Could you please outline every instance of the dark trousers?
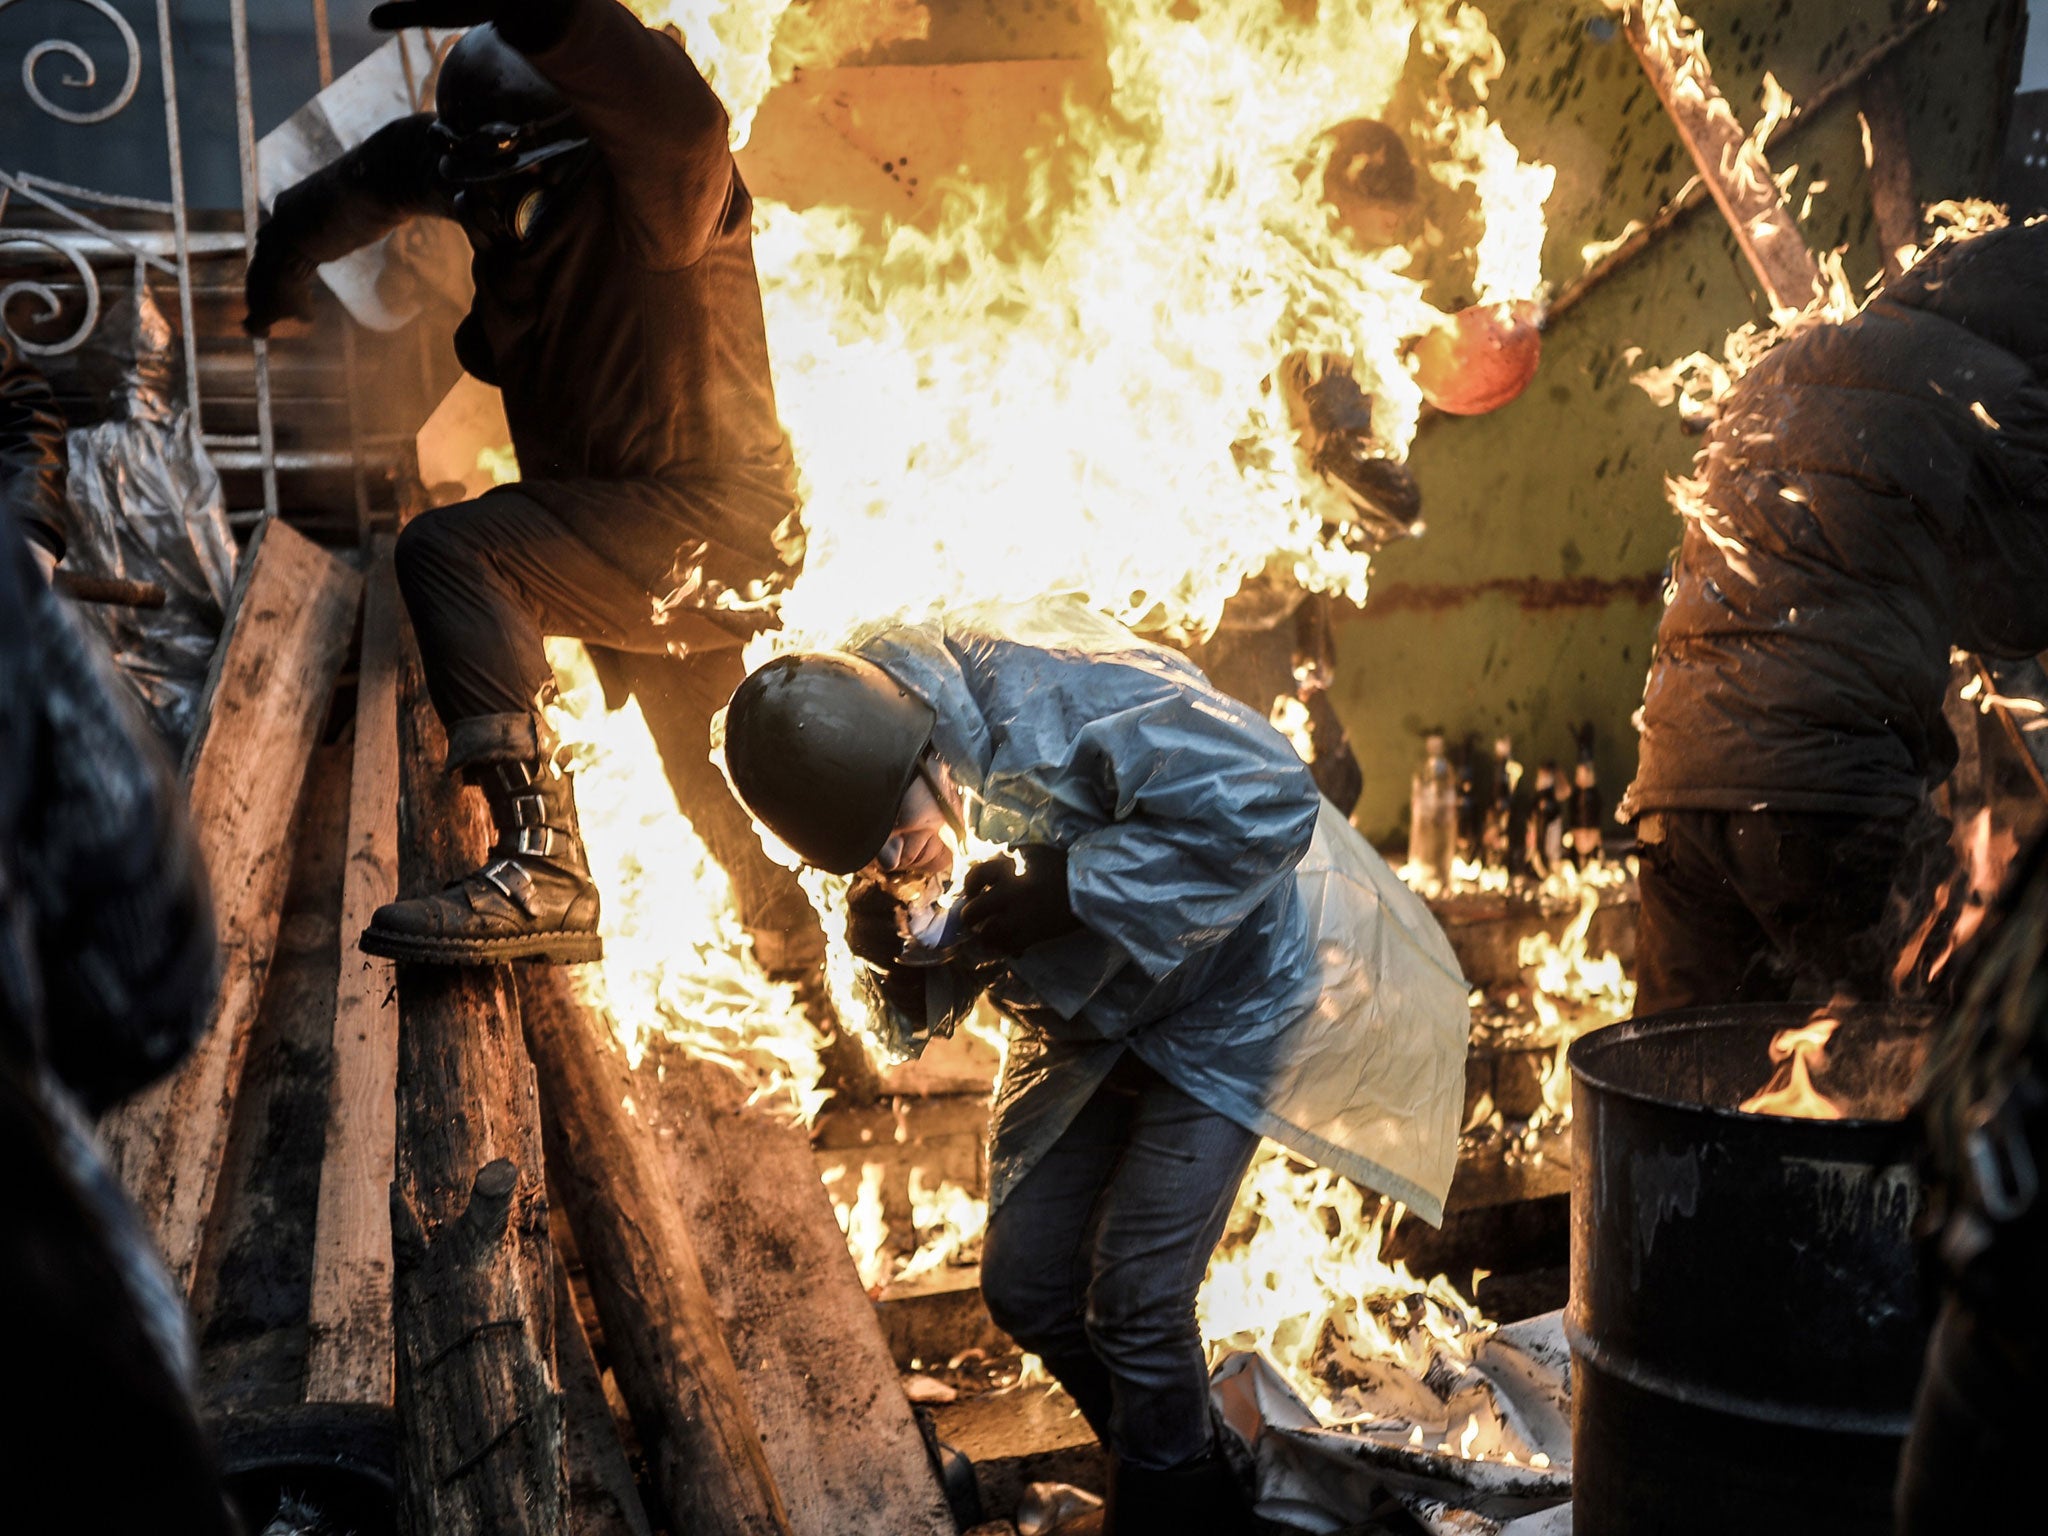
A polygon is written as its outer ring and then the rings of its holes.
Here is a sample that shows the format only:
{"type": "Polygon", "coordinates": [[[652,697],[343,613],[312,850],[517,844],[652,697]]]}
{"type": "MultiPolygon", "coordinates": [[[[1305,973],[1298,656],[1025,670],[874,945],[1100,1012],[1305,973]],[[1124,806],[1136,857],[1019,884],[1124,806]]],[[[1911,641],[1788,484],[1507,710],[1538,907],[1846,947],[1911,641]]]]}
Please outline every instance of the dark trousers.
{"type": "Polygon", "coordinates": [[[1023,1347],[1041,1356],[1107,1448],[1132,1465],[1161,1471],[1203,1456],[1211,1444],[1208,1375],[1194,1310],[1197,1293],[1259,1137],[1188,1097],[1128,1052],[1065,1132],[996,1211],[987,1234],[982,1270],[983,1293],[993,1319],[1023,1347]]]}
{"type": "Polygon", "coordinates": [[[639,696],[681,810],[731,879],[741,918],[755,938],[757,959],[770,971],[798,971],[823,955],[815,917],[793,874],[766,858],[748,818],[709,759],[709,724],[744,675],[739,639],[686,612],[661,621],[653,594],[634,576],[602,556],[530,496],[505,487],[478,499],[432,510],[411,521],[397,541],[396,568],[432,700],[451,737],[451,768],[531,752],[540,698],[553,684],[542,636],[559,635],[628,654],[622,672],[639,696]],[[672,651],[681,639],[690,653],[679,659],[672,651]]]}
{"type": "Polygon", "coordinates": [[[1640,906],[1636,939],[1637,1015],[1714,1004],[1885,996],[1899,924],[1886,921],[1894,881],[1907,845],[1907,820],[1818,813],[1675,810],[1646,815],[1639,824],[1640,906]]]}

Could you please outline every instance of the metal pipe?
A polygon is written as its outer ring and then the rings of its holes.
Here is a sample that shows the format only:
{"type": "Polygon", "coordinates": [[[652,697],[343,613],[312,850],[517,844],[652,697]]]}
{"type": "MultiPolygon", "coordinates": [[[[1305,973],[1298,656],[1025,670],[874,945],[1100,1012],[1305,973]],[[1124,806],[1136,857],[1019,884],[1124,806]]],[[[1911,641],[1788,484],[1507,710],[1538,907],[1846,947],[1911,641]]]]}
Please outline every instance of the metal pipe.
{"type": "Polygon", "coordinates": [[[163,93],[180,316],[187,385],[188,420],[195,439],[202,433],[202,407],[191,271],[191,257],[183,166],[177,83],[169,0],[156,0],[157,28],[163,93]]]}
{"type": "MultiPolygon", "coordinates": [[[[353,466],[352,478],[359,547],[368,548],[371,520],[367,479],[361,459],[361,440],[358,404],[358,362],[355,324],[352,316],[344,314],[342,321],[343,359],[345,383],[346,424],[353,466]]],[[[327,0],[312,0],[319,84],[323,92],[333,83],[333,62],[327,0]]]]}
{"type": "MultiPolygon", "coordinates": [[[[253,106],[248,35],[247,0],[229,0],[236,96],[236,112],[244,233],[249,257],[253,259],[258,226],[258,165],[253,123],[253,106]]],[[[279,509],[271,392],[267,344],[262,338],[252,338],[256,376],[258,436],[262,446],[264,509],[266,517],[275,517],[279,509]]]]}
{"type": "Polygon", "coordinates": [[[333,69],[331,38],[327,0],[312,0],[318,76],[322,89],[332,83],[333,69]]]}
{"type": "MultiPolygon", "coordinates": [[[[75,225],[89,235],[105,241],[133,260],[145,263],[166,275],[173,275],[174,269],[160,258],[152,255],[124,235],[108,229],[86,215],[44,194],[25,179],[0,170],[0,185],[75,225]]],[[[39,242],[55,249],[63,249],[63,242],[54,238],[41,238],[45,232],[37,231],[39,242]]]]}

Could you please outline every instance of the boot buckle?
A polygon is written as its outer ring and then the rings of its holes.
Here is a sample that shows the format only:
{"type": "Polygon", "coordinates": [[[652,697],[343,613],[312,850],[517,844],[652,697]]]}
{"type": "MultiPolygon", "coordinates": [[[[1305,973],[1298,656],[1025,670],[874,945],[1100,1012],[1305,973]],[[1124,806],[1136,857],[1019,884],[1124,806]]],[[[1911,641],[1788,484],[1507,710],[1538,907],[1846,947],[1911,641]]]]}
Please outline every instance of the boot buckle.
{"type": "Polygon", "coordinates": [[[511,858],[498,858],[489,862],[477,872],[478,877],[499,891],[529,918],[537,915],[536,903],[533,898],[533,881],[527,871],[511,858]]]}
{"type": "Polygon", "coordinates": [[[531,826],[522,826],[516,835],[508,840],[509,852],[545,857],[552,855],[556,847],[556,835],[555,830],[543,824],[531,826]]]}

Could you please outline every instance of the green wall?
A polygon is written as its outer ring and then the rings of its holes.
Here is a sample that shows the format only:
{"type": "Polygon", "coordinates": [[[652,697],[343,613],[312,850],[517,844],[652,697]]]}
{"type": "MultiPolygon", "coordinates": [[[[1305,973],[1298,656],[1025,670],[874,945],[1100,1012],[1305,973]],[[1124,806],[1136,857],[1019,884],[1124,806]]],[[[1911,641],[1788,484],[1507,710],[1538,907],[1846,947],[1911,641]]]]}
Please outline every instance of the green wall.
{"type": "MultiPolygon", "coordinates": [[[[1599,732],[1601,776],[1612,805],[1634,769],[1631,713],[1637,703],[1660,608],[1644,596],[1678,540],[1678,520],[1664,499],[1664,477],[1687,468],[1698,441],[1630,381],[1624,349],[1640,346],[1642,366],[1701,349],[1718,352],[1726,332],[1765,310],[1724,222],[1707,202],[1552,324],[1537,379],[1520,399],[1487,417],[1427,421],[1411,457],[1425,496],[1426,535],[1378,558],[1373,602],[1340,618],[1334,698],[1367,779],[1356,820],[1376,840],[1405,835],[1407,787],[1424,727],[1514,735],[1524,762],[1571,756],[1570,724],[1590,718],[1599,732]],[[1501,583],[1571,582],[1533,608],[1501,583]]],[[[1510,61],[1492,96],[1495,113],[1520,150],[1557,166],[1545,251],[1545,278],[1560,291],[1583,271],[1582,246],[1652,216],[1692,174],[1692,165],[1601,0],[1496,2],[1485,7],[1510,61]]],[[[1890,78],[1904,98],[1921,201],[1988,190],[2024,12],[2017,0],[1951,0],[1948,10],[1906,48],[1890,78]]],[[[1756,121],[1766,67],[1800,100],[1870,46],[1895,14],[1890,0],[1695,1],[1716,80],[1746,123],[1756,121]]],[[[1853,90],[1774,151],[1776,168],[1801,167],[1790,201],[1796,212],[1811,181],[1826,181],[1804,226],[1815,248],[1848,247],[1847,271],[1859,285],[1879,268],[1853,90]]]]}

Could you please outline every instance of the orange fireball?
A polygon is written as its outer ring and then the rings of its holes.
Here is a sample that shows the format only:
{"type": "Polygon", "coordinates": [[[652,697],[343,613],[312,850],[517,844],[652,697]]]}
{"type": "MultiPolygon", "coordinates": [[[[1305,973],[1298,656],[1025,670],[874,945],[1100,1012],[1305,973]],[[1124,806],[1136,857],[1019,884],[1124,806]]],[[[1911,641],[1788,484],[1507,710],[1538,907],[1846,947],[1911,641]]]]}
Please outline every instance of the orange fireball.
{"type": "Polygon", "coordinates": [[[1451,326],[1427,333],[1414,347],[1415,378],[1426,400],[1437,409],[1455,415],[1479,415],[1496,409],[1519,396],[1534,375],[1540,359],[1541,337],[1535,305],[1522,301],[1468,306],[1451,317],[1451,326]]]}

